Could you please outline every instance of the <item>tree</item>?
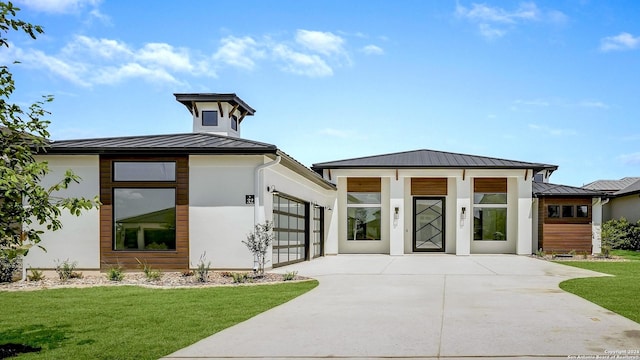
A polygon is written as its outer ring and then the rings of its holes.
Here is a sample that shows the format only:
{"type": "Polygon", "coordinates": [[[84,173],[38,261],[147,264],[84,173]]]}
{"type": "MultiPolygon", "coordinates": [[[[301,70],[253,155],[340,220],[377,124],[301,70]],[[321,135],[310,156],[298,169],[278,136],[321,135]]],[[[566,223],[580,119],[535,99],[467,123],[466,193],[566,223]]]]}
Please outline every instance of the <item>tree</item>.
{"type": "Polygon", "coordinates": [[[273,226],[271,221],[266,221],[265,224],[256,224],[253,232],[247,235],[247,241],[242,241],[253,254],[256,262],[257,260],[257,269],[253,269],[260,275],[264,275],[264,270],[266,262],[266,255],[270,245],[273,241],[274,237],[272,230],[273,226]]]}
{"type": "MultiPolygon", "coordinates": [[[[38,161],[36,155],[46,151],[49,146],[47,126],[51,123],[43,118],[50,114],[42,106],[54,100],[50,94],[25,109],[11,101],[11,97],[16,88],[9,66],[3,64],[0,68],[0,257],[0,261],[13,262],[17,257],[26,255],[33,245],[40,247],[42,227],[54,232],[61,228],[62,224],[59,218],[63,210],[68,210],[71,214],[80,215],[82,210],[87,210],[99,205],[98,199],[56,197],[56,193],[67,188],[70,184],[79,182],[80,178],[68,169],[59,182],[47,188],[42,186],[42,180],[49,172],[47,161],[38,161]]],[[[10,2],[0,2],[0,48],[11,46],[8,37],[9,32],[23,32],[35,40],[37,34],[43,33],[42,27],[28,23],[15,17],[19,10],[10,2]]]]}

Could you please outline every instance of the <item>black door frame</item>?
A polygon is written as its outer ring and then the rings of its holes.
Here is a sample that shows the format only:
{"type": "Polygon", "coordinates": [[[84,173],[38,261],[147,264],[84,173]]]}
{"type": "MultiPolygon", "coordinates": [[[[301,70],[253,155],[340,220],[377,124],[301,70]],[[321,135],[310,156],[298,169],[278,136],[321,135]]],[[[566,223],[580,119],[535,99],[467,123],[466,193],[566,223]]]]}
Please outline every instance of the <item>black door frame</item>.
{"type": "Polygon", "coordinates": [[[439,196],[417,196],[413,198],[412,217],[412,226],[413,230],[412,235],[412,244],[413,252],[445,252],[446,244],[446,203],[446,198],[439,196]],[[441,215],[442,219],[442,245],[441,249],[418,249],[416,246],[416,204],[418,200],[440,200],[442,203],[442,211],[441,215]]]}

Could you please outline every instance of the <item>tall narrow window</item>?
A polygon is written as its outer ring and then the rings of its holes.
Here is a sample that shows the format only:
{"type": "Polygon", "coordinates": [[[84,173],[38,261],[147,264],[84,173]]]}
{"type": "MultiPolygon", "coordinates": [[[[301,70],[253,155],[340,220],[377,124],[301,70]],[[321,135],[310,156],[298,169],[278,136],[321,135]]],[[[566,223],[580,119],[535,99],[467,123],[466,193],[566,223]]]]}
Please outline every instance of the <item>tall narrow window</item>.
{"type": "Polygon", "coordinates": [[[231,118],[231,128],[236,131],[238,130],[238,118],[234,115],[232,115],[231,118]]]}
{"type": "Polygon", "coordinates": [[[506,241],[507,227],[507,183],[506,178],[478,178],[474,180],[474,240],[479,241],[506,241]]]}
{"type": "Polygon", "coordinates": [[[347,207],[347,240],[381,240],[381,185],[380,178],[348,178],[347,207]]]}

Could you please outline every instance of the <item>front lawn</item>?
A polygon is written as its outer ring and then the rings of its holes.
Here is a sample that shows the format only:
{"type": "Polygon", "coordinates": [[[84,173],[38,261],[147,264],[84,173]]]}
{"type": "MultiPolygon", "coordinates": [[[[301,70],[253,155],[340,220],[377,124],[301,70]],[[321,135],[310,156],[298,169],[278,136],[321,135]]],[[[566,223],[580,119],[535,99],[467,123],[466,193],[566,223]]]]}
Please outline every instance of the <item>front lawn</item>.
{"type": "Polygon", "coordinates": [[[616,276],[612,277],[584,278],[568,280],[560,283],[560,288],[577,295],[610,310],[626,317],[636,322],[640,323],[640,284],[640,261],[616,262],[589,262],[569,261],[565,262],[559,261],[562,264],[600,272],[616,276]]]}
{"type": "Polygon", "coordinates": [[[0,320],[0,344],[16,343],[43,348],[39,353],[27,353],[20,355],[19,359],[157,359],[305,293],[318,285],[317,281],[273,285],[176,289],[152,289],[128,286],[99,287],[79,289],[63,289],[20,292],[0,292],[0,303],[4,312],[0,320]]]}

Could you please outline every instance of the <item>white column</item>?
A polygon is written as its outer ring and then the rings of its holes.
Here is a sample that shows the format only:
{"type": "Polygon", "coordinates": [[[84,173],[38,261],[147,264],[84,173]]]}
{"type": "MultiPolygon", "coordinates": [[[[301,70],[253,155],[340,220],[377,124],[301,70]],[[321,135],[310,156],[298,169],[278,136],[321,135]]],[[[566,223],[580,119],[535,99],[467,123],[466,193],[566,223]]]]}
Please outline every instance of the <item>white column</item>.
{"type": "Polygon", "coordinates": [[[602,198],[593,198],[592,203],[592,254],[598,254],[602,252],[601,246],[602,244],[601,238],[602,216],[602,198]]]}
{"type": "Polygon", "coordinates": [[[457,197],[455,214],[456,212],[456,255],[470,255],[471,237],[471,227],[473,223],[473,211],[471,199],[471,186],[472,180],[467,176],[463,181],[462,177],[456,177],[456,191],[457,197]],[[462,212],[464,208],[464,215],[462,212]]]}
{"type": "Polygon", "coordinates": [[[521,255],[528,255],[532,254],[532,230],[533,205],[532,196],[532,176],[528,176],[526,181],[523,176],[517,176],[517,191],[518,195],[517,214],[518,218],[517,225],[517,233],[516,254],[521,255]]]}
{"type": "Polygon", "coordinates": [[[390,209],[389,213],[390,221],[390,255],[404,255],[404,216],[411,216],[411,214],[404,214],[404,178],[400,177],[396,181],[396,177],[390,177],[390,209]]]}

